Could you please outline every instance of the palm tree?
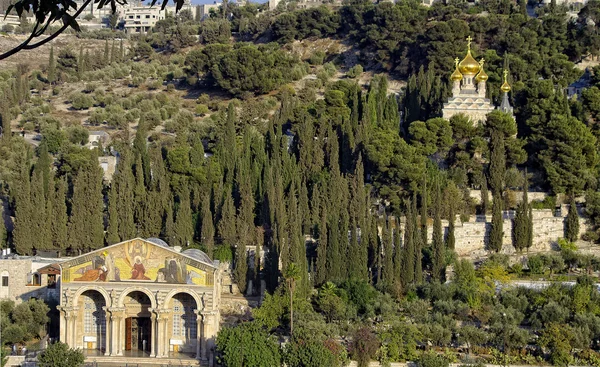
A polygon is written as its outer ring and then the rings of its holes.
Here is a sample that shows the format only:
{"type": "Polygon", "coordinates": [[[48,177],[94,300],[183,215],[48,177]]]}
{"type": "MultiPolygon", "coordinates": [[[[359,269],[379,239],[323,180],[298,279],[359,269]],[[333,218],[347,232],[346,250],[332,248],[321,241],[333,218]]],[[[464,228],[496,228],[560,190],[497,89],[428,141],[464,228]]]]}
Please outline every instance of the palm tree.
{"type": "Polygon", "coordinates": [[[300,277],[300,268],[294,263],[290,263],[284,273],[284,274],[290,295],[290,336],[293,336],[293,293],[295,288],[296,282],[300,277]]]}

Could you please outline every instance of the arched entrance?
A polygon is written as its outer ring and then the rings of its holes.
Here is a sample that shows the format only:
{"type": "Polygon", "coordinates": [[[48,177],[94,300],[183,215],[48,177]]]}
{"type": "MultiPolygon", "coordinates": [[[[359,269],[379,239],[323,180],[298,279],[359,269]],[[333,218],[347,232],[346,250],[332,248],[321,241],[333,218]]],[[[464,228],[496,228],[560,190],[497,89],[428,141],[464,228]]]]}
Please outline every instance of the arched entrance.
{"type": "Polygon", "coordinates": [[[152,325],[151,312],[152,302],[146,293],[139,291],[133,291],[125,296],[123,301],[125,308],[124,349],[126,354],[133,356],[140,356],[149,355],[151,351],[152,335],[152,325]]]}
{"type": "Polygon", "coordinates": [[[172,319],[170,325],[169,351],[175,353],[183,353],[196,354],[197,350],[198,334],[199,332],[198,328],[196,311],[198,306],[196,300],[189,293],[180,292],[172,296],[167,306],[170,310],[172,314],[172,319]]]}
{"type": "Polygon", "coordinates": [[[89,354],[103,354],[106,349],[106,314],[105,310],[106,302],[104,296],[99,292],[95,290],[85,290],[78,298],[79,316],[79,320],[82,320],[83,327],[79,328],[77,337],[79,341],[82,341],[83,348],[89,354]]]}

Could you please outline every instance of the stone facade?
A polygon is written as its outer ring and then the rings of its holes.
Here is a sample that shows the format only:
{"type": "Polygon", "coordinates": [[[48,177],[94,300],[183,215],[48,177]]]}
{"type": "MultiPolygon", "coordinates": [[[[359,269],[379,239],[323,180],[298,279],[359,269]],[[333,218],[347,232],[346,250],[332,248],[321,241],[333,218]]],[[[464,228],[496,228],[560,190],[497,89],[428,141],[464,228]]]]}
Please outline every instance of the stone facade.
{"type": "Polygon", "coordinates": [[[58,301],[59,295],[59,289],[57,285],[59,281],[60,276],[55,274],[49,274],[43,273],[42,269],[50,265],[59,259],[43,259],[35,257],[28,257],[26,258],[4,259],[0,261],[0,299],[9,299],[18,303],[33,298],[42,299],[48,301],[58,301]]]}
{"type": "Polygon", "coordinates": [[[126,356],[132,353],[137,356],[160,358],[169,357],[171,353],[185,353],[201,360],[207,360],[213,348],[220,321],[220,286],[221,280],[218,262],[214,262],[199,250],[188,250],[180,253],[157,239],[134,239],[86,254],[60,264],[62,273],[60,289],[60,339],[71,347],[97,351],[107,356],[126,356]]]}

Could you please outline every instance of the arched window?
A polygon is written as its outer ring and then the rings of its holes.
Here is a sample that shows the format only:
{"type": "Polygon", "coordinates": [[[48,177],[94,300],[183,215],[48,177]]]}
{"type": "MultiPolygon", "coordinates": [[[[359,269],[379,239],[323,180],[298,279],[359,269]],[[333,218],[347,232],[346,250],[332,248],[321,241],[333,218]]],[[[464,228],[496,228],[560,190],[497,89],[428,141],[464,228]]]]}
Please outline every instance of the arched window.
{"type": "Polygon", "coordinates": [[[84,298],[84,333],[98,333],[102,335],[105,334],[105,312],[102,308],[104,305],[104,300],[102,296],[96,292],[91,293],[93,294],[86,294],[81,296],[86,298],[84,298]]]}
{"type": "Polygon", "coordinates": [[[197,336],[197,328],[196,315],[194,312],[196,305],[195,300],[190,296],[186,294],[178,294],[172,298],[173,316],[173,326],[172,333],[173,337],[183,337],[189,339],[195,339],[197,336]]]}

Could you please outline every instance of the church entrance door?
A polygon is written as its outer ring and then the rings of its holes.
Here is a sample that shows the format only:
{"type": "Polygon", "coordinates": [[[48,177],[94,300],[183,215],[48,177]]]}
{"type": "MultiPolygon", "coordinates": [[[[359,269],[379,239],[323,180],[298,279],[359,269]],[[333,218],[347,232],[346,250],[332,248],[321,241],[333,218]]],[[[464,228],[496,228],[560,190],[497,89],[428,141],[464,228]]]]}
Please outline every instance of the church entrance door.
{"type": "Polygon", "coordinates": [[[125,334],[125,349],[128,351],[135,351],[145,353],[150,353],[151,333],[151,319],[148,317],[126,317],[125,334]]]}

